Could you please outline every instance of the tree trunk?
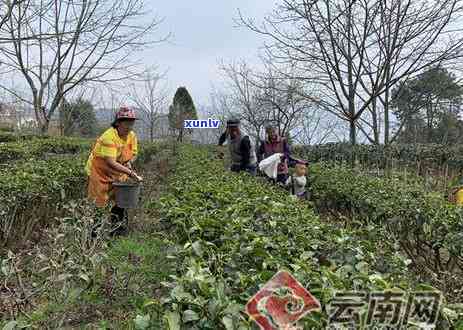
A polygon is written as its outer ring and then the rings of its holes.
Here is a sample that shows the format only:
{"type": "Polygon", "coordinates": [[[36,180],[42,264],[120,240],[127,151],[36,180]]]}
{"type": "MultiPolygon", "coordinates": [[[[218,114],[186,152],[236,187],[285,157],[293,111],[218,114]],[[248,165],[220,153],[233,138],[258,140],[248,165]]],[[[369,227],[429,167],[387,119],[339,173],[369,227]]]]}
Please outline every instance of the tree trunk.
{"type": "Polygon", "coordinates": [[[43,123],[40,126],[40,131],[41,135],[46,135],[48,134],[49,124],[49,120],[47,119],[45,119],[43,123]]]}
{"type": "Polygon", "coordinates": [[[351,118],[350,121],[350,142],[351,146],[350,151],[351,149],[350,160],[350,165],[353,169],[355,166],[356,160],[356,156],[354,151],[354,147],[356,144],[356,120],[353,118],[351,118]]]}
{"type": "Polygon", "coordinates": [[[182,126],[179,131],[178,140],[179,142],[183,142],[183,137],[184,131],[182,126]]]}
{"type": "Polygon", "coordinates": [[[373,99],[371,106],[372,121],[372,125],[374,138],[374,143],[377,145],[381,144],[380,143],[379,135],[378,122],[377,103],[377,98],[373,99]]]}
{"type": "Polygon", "coordinates": [[[46,110],[42,107],[40,102],[36,100],[35,105],[35,109],[36,117],[38,125],[40,132],[41,135],[47,135],[49,126],[49,118],[47,117],[46,110]]]}
{"type": "Polygon", "coordinates": [[[432,141],[432,134],[434,115],[433,111],[434,111],[431,101],[428,101],[427,108],[427,128],[426,141],[427,143],[431,143],[432,141]]]}
{"type": "Polygon", "coordinates": [[[387,99],[384,105],[384,145],[388,145],[390,141],[389,133],[390,133],[389,113],[389,102],[387,99]]]}
{"type": "MultiPolygon", "coordinates": [[[[347,60],[348,98],[349,115],[350,123],[350,140],[352,147],[356,144],[356,125],[355,99],[354,76],[354,66],[352,52],[352,45],[349,41],[347,44],[347,53],[348,51],[347,60]]],[[[348,40],[350,40],[352,32],[352,15],[351,6],[348,6],[348,12],[346,18],[347,22],[346,26],[348,40]]],[[[354,165],[355,163],[354,157],[351,157],[352,164],[354,165]]]]}
{"type": "Polygon", "coordinates": [[[387,86],[385,91],[384,110],[384,145],[388,145],[390,141],[390,132],[389,113],[389,108],[390,90],[391,86],[390,85],[390,80],[391,72],[390,74],[391,69],[389,63],[387,66],[387,75],[386,82],[387,86]]]}
{"type": "Polygon", "coordinates": [[[355,119],[351,119],[350,122],[350,142],[352,146],[356,145],[356,130],[355,119]]]}

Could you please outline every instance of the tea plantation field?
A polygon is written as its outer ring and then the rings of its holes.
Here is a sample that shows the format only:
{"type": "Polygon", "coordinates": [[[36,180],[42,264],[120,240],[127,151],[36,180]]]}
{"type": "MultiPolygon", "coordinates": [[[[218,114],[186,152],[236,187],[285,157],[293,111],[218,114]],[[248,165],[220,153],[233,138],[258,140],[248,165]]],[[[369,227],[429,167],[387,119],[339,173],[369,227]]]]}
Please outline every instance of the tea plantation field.
{"type": "MultiPolygon", "coordinates": [[[[85,200],[85,176],[83,168],[92,141],[69,139],[10,139],[0,144],[0,198],[1,223],[0,228],[0,329],[258,329],[245,311],[245,305],[256,292],[279,271],[288,270],[320,303],[322,308],[308,314],[298,322],[303,329],[326,329],[331,315],[330,304],[337,293],[354,291],[360,293],[380,292],[409,293],[416,291],[429,293],[442,292],[443,300],[438,312],[437,329],[463,329],[463,225],[461,209],[447,203],[441,195],[427,192],[419,183],[387,178],[374,178],[342,166],[319,163],[310,165],[309,178],[313,199],[309,202],[294,201],[285,190],[245,174],[233,174],[226,170],[222,160],[217,159],[214,147],[202,147],[169,143],[144,145],[137,165],[145,179],[141,207],[131,214],[130,234],[113,239],[104,231],[96,238],[90,237],[93,223],[106,221],[108,210],[99,210],[85,200]]],[[[359,322],[365,322],[368,316],[366,304],[359,308],[359,322]]],[[[420,329],[411,320],[401,328],[420,329]]]]}

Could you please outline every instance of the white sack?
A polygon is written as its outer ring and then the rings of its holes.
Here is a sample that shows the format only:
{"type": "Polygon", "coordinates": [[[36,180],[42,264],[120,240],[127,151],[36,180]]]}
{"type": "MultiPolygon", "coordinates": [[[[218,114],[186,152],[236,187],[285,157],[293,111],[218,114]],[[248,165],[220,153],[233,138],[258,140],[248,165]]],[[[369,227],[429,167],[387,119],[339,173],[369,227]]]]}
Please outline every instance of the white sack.
{"type": "Polygon", "coordinates": [[[284,155],[281,153],[276,153],[271,156],[267,158],[262,160],[259,164],[259,169],[265,173],[268,177],[275,179],[277,178],[277,173],[278,165],[281,161],[281,157],[284,155]]]}

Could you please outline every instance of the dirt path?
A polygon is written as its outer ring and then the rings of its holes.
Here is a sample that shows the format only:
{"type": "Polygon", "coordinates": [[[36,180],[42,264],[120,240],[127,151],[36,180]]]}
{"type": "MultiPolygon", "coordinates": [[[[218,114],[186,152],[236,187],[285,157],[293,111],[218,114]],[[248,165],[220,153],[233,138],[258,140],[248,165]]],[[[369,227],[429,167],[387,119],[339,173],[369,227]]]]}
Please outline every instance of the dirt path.
{"type": "Polygon", "coordinates": [[[166,185],[169,172],[173,165],[173,160],[169,151],[163,151],[153,160],[144,165],[140,169],[140,174],[144,179],[141,192],[141,199],[139,208],[129,211],[130,220],[129,227],[130,233],[137,233],[135,232],[147,233],[151,232],[155,229],[157,222],[155,212],[149,207],[151,203],[157,200],[164,190],[166,185]]]}

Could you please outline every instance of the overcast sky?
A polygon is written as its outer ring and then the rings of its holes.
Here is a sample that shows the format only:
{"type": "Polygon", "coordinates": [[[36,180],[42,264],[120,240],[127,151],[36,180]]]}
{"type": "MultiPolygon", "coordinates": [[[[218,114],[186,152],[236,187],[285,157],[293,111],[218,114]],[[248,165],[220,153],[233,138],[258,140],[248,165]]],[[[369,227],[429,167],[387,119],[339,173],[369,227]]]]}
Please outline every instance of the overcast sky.
{"type": "Polygon", "coordinates": [[[172,96],[178,86],[186,86],[197,106],[207,104],[212,83],[216,83],[220,78],[217,64],[220,59],[229,60],[244,58],[252,62],[256,62],[258,49],[263,43],[263,37],[243,28],[236,28],[234,20],[238,15],[238,7],[246,17],[254,18],[260,22],[264,16],[274,8],[275,1],[265,0],[173,0],[169,1],[153,1],[152,8],[159,16],[165,19],[160,31],[165,32],[171,32],[173,35],[170,42],[155,46],[146,53],[147,64],[157,64],[163,69],[169,69],[168,78],[172,90],[172,96]]]}

